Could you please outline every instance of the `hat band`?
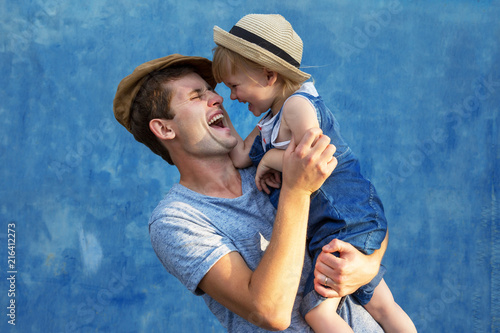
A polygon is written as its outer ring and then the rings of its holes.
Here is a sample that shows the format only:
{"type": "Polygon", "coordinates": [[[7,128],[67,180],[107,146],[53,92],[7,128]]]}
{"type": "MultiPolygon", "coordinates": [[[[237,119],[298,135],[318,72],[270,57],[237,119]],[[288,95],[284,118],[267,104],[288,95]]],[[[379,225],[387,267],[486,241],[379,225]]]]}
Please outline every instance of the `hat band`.
{"type": "Polygon", "coordinates": [[[229,32],[235,36],[257,45],[261,47],[279,57],[298,69],[300,67],[300,63],[299,63],[286,52],[277,46],[264,39],[257,35],[243,28],[237,26],[233,26],[229,32]]]}

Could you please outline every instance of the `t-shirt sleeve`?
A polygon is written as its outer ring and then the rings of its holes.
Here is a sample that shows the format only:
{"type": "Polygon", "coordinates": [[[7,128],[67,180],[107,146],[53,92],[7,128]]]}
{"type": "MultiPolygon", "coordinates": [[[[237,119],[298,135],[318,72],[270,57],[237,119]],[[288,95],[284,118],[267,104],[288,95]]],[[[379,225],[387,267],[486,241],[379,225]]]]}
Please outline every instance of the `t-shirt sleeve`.
{"type": "Polygon", "coordinates": [[[174,276],[192,292],[198,296],[204,293],[197,287],[200,281],[216,262],[225,255],[237,250],[232,241],[223,235],[213,226],[205,215],[188,204],[178,202],[163,208],[160,212],[153,213],[149,228],[151,241],[154,251],[168,272],[174,276]]]}

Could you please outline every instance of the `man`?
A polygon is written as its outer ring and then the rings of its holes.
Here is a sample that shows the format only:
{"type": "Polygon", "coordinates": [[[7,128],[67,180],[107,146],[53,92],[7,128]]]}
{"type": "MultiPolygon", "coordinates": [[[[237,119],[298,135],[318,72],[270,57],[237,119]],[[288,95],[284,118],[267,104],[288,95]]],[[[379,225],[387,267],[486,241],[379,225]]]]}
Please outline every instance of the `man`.
{"type": "MultiPolygon", "coordinates": [[[[214,90],[216,84],[211,74],[211,62],[203,58],[172,55],[145,63],[120,82],[114,102],[115,116],[136,138],[179,170],[180,179],[153,212],[149,225],[153,248],[166,269],[175,276],[193,293],[203,296],[209,308],[230,332],[254,332],[263,330],[286,330],[290,332],[306,332],[311,330],[297,311],[303,285],[302,272],[306,272],[311,262],[305,251],[307,222],[310,196],[319,187],[336,166],[335,149],[318,129],[309,131],[299,143],[292,142],[284,157],[282,186],[278,209],[274,209],[265,194],[257,190],[254,184],[255,168],[238,170],[233,166],[229,153],[237,142],[231,131],[230,121],[222,106],[222,98],[214,90]]],[[[340,259],[326,253],[317,261],[317,290],[327,297],[353,291],[376,275],[385,248],[370,256],[364,256],[343,242],[332,244],[331,252],[340,252],[340,259]],[[342,266],[346,272],[354,269],[353,273],[344,275],[342,266]],[[359,271],[362,278],[352,277],[359,271]],[[340,279],[347,282],[336,284],[340,279]]],[[[348,300],[340,313],[353,327],[357,326],[360,332],[372,332],[380,329],[361,307],[348,300]]]]}

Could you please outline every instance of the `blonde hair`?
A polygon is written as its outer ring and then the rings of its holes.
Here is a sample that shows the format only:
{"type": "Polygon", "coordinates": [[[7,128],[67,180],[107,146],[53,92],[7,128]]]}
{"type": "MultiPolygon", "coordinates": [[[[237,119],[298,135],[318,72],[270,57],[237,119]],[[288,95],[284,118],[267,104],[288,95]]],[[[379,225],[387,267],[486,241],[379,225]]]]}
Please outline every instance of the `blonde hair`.
{"type": "MultiPolygon", "coordinates": [[[[239,68],[249,74],[249,71],[254,70],[270,69],[244,57],[237,53],[225,47],[219,45],[214,48],[213,52],[212,69],[215,80],[219,83],[223,81],[223,78],[235,73],[237,68],[239,68]]],[[[278,72],[278,81],[282,87],[282,97],[287,98],[294,92],[299,89],[303,82],[294,81],[278,72]]]]}

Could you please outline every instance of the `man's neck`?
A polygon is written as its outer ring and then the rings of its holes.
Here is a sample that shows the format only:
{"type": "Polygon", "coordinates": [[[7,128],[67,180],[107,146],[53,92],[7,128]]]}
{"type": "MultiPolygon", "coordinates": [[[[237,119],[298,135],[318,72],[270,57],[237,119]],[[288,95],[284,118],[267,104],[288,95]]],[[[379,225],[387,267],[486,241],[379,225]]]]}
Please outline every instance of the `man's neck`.
{"type": "Polygon", "coordinates": [[[187,163],[179,167],[179,170],[181,175],[180,184],[194,191],[204,195],[223,198],[235,198],[242,195],[242,187],[241,178],[239,173],[232,163],[231,159],[224,159],[220,160],[198,161],[195,163],[187,163]]]}

